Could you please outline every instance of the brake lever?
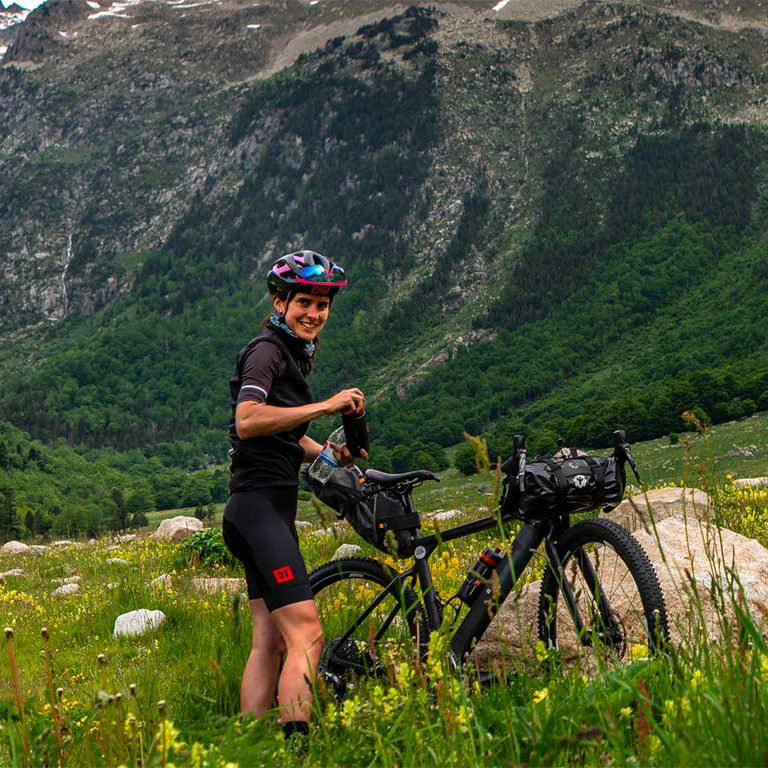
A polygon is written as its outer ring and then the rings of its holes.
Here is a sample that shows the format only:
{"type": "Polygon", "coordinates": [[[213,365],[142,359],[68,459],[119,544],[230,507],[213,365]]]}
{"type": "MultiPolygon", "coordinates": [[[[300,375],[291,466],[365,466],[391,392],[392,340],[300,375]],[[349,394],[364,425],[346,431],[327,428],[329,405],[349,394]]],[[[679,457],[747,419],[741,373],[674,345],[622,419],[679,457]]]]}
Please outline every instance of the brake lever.
{"type": "Polygon", "coordinates": [[[627,460],[639,484],[642,484],[637,466],[628,444],[624,443],[621,447],[627,460]]]}

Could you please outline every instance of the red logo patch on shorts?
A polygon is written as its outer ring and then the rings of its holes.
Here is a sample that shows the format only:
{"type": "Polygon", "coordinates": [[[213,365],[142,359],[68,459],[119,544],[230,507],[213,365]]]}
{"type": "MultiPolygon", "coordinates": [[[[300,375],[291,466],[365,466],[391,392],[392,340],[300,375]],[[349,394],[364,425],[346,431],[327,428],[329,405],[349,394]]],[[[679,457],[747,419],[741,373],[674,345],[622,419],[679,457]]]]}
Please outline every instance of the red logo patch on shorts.
{"type": "Polygon", "coordinates": [[[294,575],[290,566],[283,566],[283,567],[273,570],[273,575],[277,583],[279,584],[287,582],[294,580],[294,575]]]}

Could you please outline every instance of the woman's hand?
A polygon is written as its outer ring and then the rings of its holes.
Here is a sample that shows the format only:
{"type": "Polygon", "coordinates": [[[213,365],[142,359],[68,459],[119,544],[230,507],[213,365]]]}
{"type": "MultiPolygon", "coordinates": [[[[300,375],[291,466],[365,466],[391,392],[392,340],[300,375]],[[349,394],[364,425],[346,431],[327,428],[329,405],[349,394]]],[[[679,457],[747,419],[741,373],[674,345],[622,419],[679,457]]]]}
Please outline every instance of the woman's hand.
{"type": "Polygon", "coordinates": [[[362,391],[357,388],[351,388],[340,391],[325,401],[329,413],[361,413],[365,408],[365,397],[362,391]]]}
{"type": "MultiPolygon", "coordinates": [[[[335,458],[340,466],[351,466],[355,463],[355,459],[346,445],[340,445],[333,443],[329,443],[335,458]]],[[[367,460],[368,458],[368,454],[366,450],[361,449],[360,458],[367,460]]]]}

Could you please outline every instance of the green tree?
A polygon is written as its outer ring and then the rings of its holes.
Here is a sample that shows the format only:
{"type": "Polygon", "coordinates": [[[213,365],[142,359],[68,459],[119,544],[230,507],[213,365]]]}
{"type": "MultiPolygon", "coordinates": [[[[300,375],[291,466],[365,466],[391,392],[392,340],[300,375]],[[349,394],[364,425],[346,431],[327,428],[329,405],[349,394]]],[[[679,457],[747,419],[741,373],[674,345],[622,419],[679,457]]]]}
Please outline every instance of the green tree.
{"type": "Polygon", "coordinates": [[[129,516],[127,507],[124,496],[121,490],[117,488],[113,488],[110,493],[111,498],[114,506],[111,522],[112,530],[119,531],[124,531],[128,526],[129,516]]]}

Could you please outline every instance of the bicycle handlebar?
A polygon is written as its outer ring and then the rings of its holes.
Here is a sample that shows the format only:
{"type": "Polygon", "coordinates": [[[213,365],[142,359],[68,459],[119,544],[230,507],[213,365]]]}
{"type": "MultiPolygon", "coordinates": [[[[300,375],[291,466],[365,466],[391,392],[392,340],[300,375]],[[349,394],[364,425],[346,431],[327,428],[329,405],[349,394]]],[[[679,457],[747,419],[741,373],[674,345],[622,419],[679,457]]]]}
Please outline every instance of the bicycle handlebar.
{"type": "Polygon", "coordinates": [[[613,431],[614,454],[617,458],[625,460],[630,466],[639,484],[642,482],[640,478],[638,469],[629,445],[626,441],[626,434],[624,430],[613,431]]]}

